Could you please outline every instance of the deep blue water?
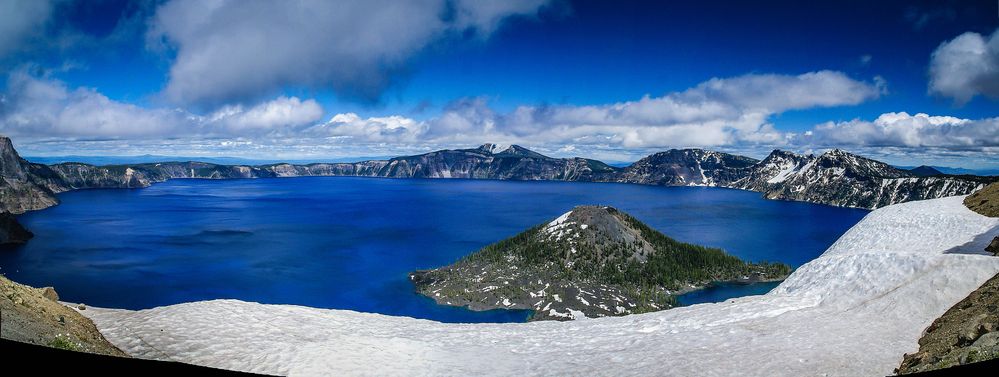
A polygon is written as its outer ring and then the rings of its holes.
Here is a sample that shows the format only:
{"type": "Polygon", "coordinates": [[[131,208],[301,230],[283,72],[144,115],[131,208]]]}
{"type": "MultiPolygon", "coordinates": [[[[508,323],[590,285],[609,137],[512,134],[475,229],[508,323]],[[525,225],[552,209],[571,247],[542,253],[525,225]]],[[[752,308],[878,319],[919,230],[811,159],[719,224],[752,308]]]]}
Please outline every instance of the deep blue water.
{"type": "MultiPolygon", "coordinates": [[[[716,188],[664,187],[601,183],[530,182],[474,180],[411,180],[334,177],[308,177],[246,180],[174,180],[143,189],[82,190],[61,194],[62,205],[22,215],[19,219],[37,235],[27,245],[0,253],[0,272],[15,280],[33,286],[55,286],[64,300],[100,306],[138,309],[197,300],[229,298],[268,303],[294,304],[408,316],[451,322],[490,322],[523,321],[529,313],[505,311],[476,312],[438,305],[414,292],[406,274],[412,270],[445,265],[484,246],[551,219],[581,204],[616,206],[677,240],[718,247],[744,259],[780,261],[797,266],[816,257],[868,211],[793,202],[763,200],[758,193],[716,188]]],[[[701,297],[762,293],[762,285],[709,289],[701,297]]]]}
{"type": "Polygon", "coordinates": [[[765,282],[750,284],[745,284],[724,282],[722,283],[717,283],[704,289],[694,291],[678,296],[678,302],[683,306],[705,303],[723,302],[729,299],[744,296],[765,294],[781,283],[779,282],[765,282]]]}

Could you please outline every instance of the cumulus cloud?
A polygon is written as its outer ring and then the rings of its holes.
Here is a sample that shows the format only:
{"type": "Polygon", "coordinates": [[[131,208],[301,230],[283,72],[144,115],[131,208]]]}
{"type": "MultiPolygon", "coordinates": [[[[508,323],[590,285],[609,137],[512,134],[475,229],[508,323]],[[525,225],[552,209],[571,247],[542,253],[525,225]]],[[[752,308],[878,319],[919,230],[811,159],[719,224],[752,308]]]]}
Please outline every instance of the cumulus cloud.
{"type": "Polygon", "coordinates": [[[983,95],[995,99],[999,99],[999,28],[989,36],[985,36],[972,32],[965,33],[949,41],[943,43],[932,53],[929,71],[930,76],[929,89],[930,93],[952,98],[958,104],[962,105],[978,95],[983,95]]]}
{"type": "Polygon", "coordinates": [[[323,109],[313,98],[303,101],[296,97],[282,97],[262,103],[245,110],[242,105],[232,105],[221,108],[208,117],[207,124],[221,124],[231,131],[260,130],[267,130],[313,123],[319,120],[323,114],[323,109]]]}
{"type": "Polygon", "coordinates": [[[423,122],[400,116],[377,117],[363,118],[354,113],[344,113],[335,115],[326,123],[313,127],[309,131],[314,134],[333,137],[344,136],[367,142],[393,142],[398,143],[419,141],[418,137],[425,133],[427,125],[423,122]]]}
{"type": "Polygon", "coordinates": [[[332,88],[342,96],[370,100],[377,99],[385,89],[393,84],[411,58],[426,46],[447,36],[469,34],[488,35],[508,16],[535,14],[546,0],[488,1],[469,0],[365,1],[335,0],[309,1],[254,1],[222,0],[218,1],[174,0],[159,7],[150,23],[148,37],[152,46],[166,46],[176,51],[165,90],[166,97],[183,104],[236,102],[279,91],[284,86],[332,88]]]}
{"type": "Polygon", "coordinates": [[[812,131],[802,136],[802,143],[825,146],[895,147],[900,148],[919,148],[926,147],[976,150],[999,147],[999,118],[990,118],[975,120],[965,119],[948,116],[933,116],[922,113],[911,115],[905,112],[883,114],[873,121],[855,119],[847,122],[830,122],[816,126],[812,131]]]}
{"type": "Polygon", "coordinates": [[[38,32],[40,28],[50,16],[52,6],[49,0],[8,0],[0,2],[0,59],[22,47],[23,43],[34,33],[38,32]]]}
{"type": "Polygon", "coordinates": [[[441,115],[423,122],[421,126],[397,127],[391,123],[369,119],[345,123],[332,121],[321,126],[322,131],[330,135],[351,137],[358,141],[421,140],[434,142],[473,143],[487,140],[495,142],[560,143],[614,145],[629,148],[732,145],[738,143],[781,144],[788,136],[773,127],[767,120],[773,115],[792,110],[857,104],[878,97],[883,89],[883,84],[876,80],[872,83],[855,80],[839,72],[820,71],[797,75],[753,74],[730,78],[714,78],[687,90],[656,97],[646,96],[638,100],[596,106],[521,106],[508,113],[495,112],[483,98],[464,99],[447,106],[441,115]],[[357,133],[354,123],[363,123],[367,132],[357,133]]]}
{"type": "Polygon", "coordinates": [[[296,97],[281,97],[246,108],[242,106],[226,106],[204,117],[181,109],[147,108],[111,99],[91,88],[70,88],[63,82],[45,77],[36,77],[19,68],[7,77],[7,89],[0,98],[0,133],[31,138],[124,138],[202,136],[247,136],[314,123],[321,118],[324,109],[312,99],[302,101],[296,97]]]}

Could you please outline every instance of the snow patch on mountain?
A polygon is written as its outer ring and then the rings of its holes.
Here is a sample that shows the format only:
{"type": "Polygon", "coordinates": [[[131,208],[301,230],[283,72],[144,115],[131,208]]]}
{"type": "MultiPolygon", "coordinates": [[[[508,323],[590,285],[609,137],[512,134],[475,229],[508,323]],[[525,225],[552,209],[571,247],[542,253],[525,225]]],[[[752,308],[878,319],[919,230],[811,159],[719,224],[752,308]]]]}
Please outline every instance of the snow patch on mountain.
{"type": "Polygon", "coordinates": [[[889,375],[905,353],[916,351],[923,328],[961,299],[999,271],[999,259],[979,252],[999,230],[999,219],[983,217],[963,207],[960,196],[894,205],[874,211],[845,234],[820,257],[800,268],[771,293],[645,314],[567,322],[546,321],[521,324],[453,324],[348,311],[221,300],[188,303],[138,311],[92,308],[80,312],[91,318],[110,341],[133,356],[178,361],[244,371],[288,375],[334,375],[368,373],[383,375],[497,375],[604,374],[627,375],[768,375],[772,376],[827,375],[834,376],[889,375]]]}

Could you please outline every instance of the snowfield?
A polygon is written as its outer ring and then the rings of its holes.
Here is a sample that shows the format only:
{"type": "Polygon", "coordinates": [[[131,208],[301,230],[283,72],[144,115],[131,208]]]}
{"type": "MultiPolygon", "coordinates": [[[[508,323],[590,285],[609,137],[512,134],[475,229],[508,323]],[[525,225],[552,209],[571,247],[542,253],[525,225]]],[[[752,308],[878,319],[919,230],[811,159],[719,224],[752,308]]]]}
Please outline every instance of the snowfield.
{"type": "Polygon", "coordinates": [[[769,294],[638,315],[565,322],[548,321],[519,324],[451,324],[382,315],[284,305],[268,305],[231,300],[196,302],[138,311],[92,308],[80,312],[94,321],[107,339],[133,356],[178,361],[243,371],[287,375],[665,375],[700,376],[761,375],[773,376],[882,376],[891,374],[906,352],[914,352],[924,327],[999,271],[999,259],[981,251],[999,230],[999,219],[983,217],[963,207],[961,196],[893,205],[874,211],[846,233],[819,258],[803,266],[769,294]]]}

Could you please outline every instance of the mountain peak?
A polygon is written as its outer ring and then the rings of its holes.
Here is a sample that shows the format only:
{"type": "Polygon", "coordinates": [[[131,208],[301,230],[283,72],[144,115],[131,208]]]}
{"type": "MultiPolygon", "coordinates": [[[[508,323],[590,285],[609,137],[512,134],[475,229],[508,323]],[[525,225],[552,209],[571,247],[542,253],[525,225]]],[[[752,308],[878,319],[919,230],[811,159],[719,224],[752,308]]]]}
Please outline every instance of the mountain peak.
{"type": "Polygon", "coordinates": [[[489,153],[494,154],[501,153],[508,150],[513,147],[513,145],[507,144],[503,144],[485,143],[477,148],[478,150],[489,153]]]}
{"type": "Polygon", "coordinates": [[[512,156],[533,158],[542,159],[549,159],[549,157],[515,144],[500,144],[486,143],[477,148],[479,152],[500,156],[512,156]]]}
{"type": "Polygon", "coordinates": [[[910,173],[918,177],[926,177],[940,175],[945,174],[933,167],[925,165],[922,165],[915,168],[909,169],[908,170],[910,173]]]}
{"type": "Polygon", "coordinates": [[[24,162],[18,154],[9,138],[5,136],[0,135],[0,177],[19,180],[24,180],[26,176],[26,172],[24,166],[24,162]]]}

